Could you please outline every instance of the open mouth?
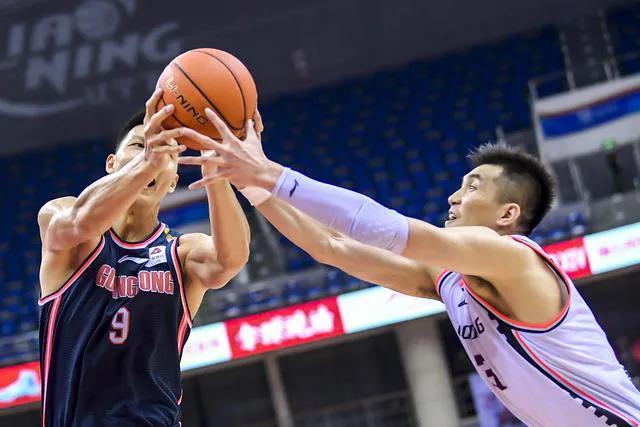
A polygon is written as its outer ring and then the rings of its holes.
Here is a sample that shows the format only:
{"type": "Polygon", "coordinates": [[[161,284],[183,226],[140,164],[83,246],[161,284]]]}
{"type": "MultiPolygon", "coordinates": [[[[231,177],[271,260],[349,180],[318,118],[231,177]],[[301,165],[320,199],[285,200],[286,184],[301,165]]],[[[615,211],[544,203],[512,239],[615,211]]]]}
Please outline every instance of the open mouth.
{"type": "Polygon", "coordinates": [[[446,219],[445,224],[451,223],[452,222],[456,220],[457,218],[455,214],[451,212],[449,212],[447,220],[446,219]]]}
{"type": "Polygon", "coordinates": [[[152,188],[156,185],[156,181],[155,179],[153,180],[148,184],[146,188],[152,188]]]}

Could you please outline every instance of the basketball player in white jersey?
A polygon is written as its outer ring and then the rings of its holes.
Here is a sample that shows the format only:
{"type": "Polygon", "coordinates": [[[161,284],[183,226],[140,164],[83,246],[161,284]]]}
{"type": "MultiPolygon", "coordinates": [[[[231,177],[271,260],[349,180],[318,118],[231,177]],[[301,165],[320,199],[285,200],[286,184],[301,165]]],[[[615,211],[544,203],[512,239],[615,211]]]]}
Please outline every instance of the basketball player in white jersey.
{"type": "Polygon", "coordinates": [[[381,285],[408,295],[441,300],[465,349],[477,370],[491,389],[512,412],[528,425],[545,427],[640,426],[640,394],[618,361],[604,333],[572,282],[537,244],[525,236],[540,222],[552,204],[555,182],[539,159],[501,145],[483,145],[470,155],[474,168],[464,178],[459,189],[449,197],[449,217],[443,228],[401,215],[360,194],[316,181],[272,161],[265,156],[258,135],[241,142],[229,132],[225,132],[223,144],[214,143],[218,157],[181,158],[180,163],[217,165],[219,170],[200,181],[196,187],[221,178],[228,178],[278,230],[320,262],[334,266],[363,280],[381,285]]]}

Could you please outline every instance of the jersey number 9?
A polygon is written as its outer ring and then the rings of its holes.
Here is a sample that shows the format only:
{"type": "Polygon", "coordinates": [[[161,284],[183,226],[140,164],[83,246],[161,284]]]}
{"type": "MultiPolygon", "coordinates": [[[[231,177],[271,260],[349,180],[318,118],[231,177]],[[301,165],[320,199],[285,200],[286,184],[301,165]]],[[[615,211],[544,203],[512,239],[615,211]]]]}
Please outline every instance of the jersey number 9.
{"type": "Polygon", "coordinates": [[[129,332],[130,317],[130,313],[128,309],[124,307],[121,307],[112,318],[111,325],[112,330],[109,333],[109,338],[112,344],[121,345],[127,340],[129,332]]]}

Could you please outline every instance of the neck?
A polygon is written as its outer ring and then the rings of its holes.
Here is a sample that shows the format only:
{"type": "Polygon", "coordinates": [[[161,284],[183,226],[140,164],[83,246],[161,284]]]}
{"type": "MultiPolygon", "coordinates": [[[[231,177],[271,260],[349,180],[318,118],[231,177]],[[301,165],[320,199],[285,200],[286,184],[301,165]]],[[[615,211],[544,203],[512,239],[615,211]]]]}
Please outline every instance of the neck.
{"type": "Polygon", "coordinates": [[[152,234],[158,225],[159,205],[152,207],[139,205],[134,203],[124,216],[115,223],[112,228],[121,239],[127,242],[133,242],[142,241],[152,234]]]}
{"type": "Polygon", "coordinates": [[[522,229],[518,228],[511,227],[508,227],[504,228],[500,228],[495,230],[498,234],[503,235],[511,235],[515,234],[522,235],[528,235],[522,229]]]}

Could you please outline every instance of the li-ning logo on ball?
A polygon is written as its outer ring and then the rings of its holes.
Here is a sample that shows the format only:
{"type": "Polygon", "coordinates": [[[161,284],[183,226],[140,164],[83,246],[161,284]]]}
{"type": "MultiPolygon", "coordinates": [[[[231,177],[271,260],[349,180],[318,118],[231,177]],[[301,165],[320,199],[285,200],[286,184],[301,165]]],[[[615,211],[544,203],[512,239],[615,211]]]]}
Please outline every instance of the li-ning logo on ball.
{"type": "Polygon", "coordinates": [[[195,108],[178,89],[178,85],[174,82],[174,78],[172,77],[167,79],[165,83],[166,88],[175,96],[177,101],[180,105],[186,112],[190,113],[197,122],[202,125],[206,125],[208,123],[208,119],[201,113],[196,110],[195,108]]]}

